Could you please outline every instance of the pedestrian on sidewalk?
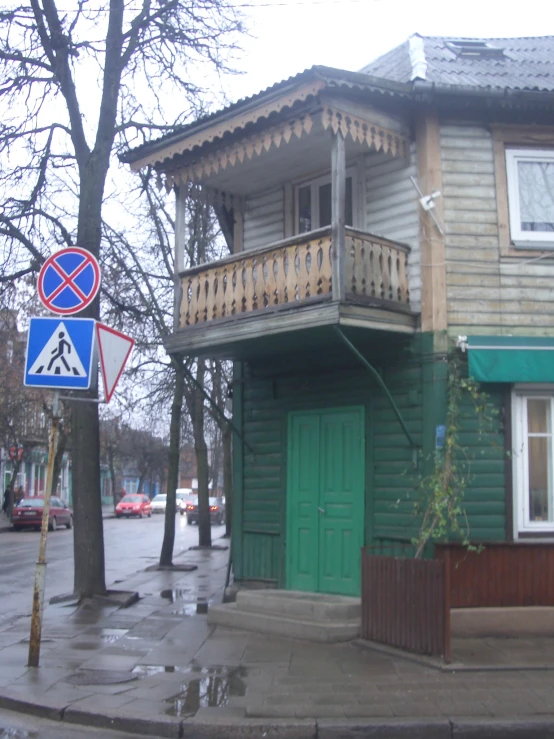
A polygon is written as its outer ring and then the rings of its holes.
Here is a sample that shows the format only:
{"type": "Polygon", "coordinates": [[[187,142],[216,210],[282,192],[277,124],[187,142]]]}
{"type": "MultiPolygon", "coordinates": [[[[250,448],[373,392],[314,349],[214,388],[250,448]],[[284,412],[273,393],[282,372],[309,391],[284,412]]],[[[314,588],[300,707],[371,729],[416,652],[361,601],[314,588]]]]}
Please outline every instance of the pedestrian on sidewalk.
{"type": "Polygon", "coordinates": [[[25,492],[24,491],[23,486],[20,485],[15,495],[15,505],[19,505],[25,496],[25,492]]]}
{"type": "Polygon", "coordinates": [[[2,512],[7,516],[9,515],[9,508],[10,504],[11,490],[9,486],[4,491],[2,508],[2,512]]]}

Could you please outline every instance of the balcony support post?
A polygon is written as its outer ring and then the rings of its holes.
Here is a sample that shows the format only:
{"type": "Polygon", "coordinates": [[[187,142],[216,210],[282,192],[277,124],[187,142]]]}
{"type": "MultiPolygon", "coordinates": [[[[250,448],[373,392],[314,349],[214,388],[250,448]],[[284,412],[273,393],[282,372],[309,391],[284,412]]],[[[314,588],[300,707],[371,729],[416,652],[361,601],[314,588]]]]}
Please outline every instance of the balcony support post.
{"type": "Polygon", "coordinates": [[[176,331],[180,325],[180,311],[182,303],[183,295],[182,281],[178,274],[185,269],[185,244],[186,232],[185,223],[187,188],[181,187],[176,187],[176,208],[175,231],[174,278],[174,311],[173,330],[176,331]]]}
{"type": "Polygon", "coordinates": [[[340,129],[333,134],[332,145],[331,192],[332,206],[331,210],[332,220],[331,224],[332,234],[332,296],[334,301],[343,302],[345,298],[345,201],[346,179],[345,152],[345,141],[340,129]]]}

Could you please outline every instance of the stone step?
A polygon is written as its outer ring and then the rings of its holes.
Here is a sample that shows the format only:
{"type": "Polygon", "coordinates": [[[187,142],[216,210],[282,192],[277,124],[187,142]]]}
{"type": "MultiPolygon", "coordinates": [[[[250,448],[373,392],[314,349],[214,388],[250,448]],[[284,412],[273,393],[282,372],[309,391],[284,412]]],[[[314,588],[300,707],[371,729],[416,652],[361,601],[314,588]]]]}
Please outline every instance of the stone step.
{"type": "Polygon", "coordinates": [[[237,608],[242,611],[267,614],[306,621],[322,623],[337,621],[361,620],[361,599],[337,595],[333,595],[284,590],[250,590],[242,589],[236,595],[237,608]]]}
{"type": "Polygon", "coordinates": [[[208,609],[208,623],[210,624],[276,635],[294,639],[303,639],[316,642],[340,642],[349,641],[358,637],[360,630],[360,618],[340,621],[320,621],[292,618],[261,611],[260,612],[241,610],[238,606],[238,602],[212,606],[208,609]]]}

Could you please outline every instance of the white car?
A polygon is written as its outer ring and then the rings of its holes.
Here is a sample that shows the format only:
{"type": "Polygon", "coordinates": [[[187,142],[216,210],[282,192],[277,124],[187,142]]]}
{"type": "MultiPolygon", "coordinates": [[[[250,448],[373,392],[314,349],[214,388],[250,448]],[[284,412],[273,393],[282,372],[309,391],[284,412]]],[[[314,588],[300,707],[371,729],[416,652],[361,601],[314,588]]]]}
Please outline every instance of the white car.
{"type": "Polygon", "coordinates": [[[167,494],[159,494],[154,497],[151,502],[151,507],[152,513],[165,513],[166,509],[166,504],[167,494]]]}

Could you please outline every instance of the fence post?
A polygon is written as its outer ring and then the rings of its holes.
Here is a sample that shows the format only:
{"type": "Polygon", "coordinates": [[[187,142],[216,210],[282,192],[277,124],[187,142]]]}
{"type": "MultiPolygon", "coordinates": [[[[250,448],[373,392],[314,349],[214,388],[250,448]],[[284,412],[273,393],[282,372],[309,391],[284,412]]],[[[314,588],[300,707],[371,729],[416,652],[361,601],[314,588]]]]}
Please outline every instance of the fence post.
{"type": "Polygon", "coordinates": [[[443,599],[444,617],[444,661],[449,664],[451,660],[451,551],[448,545],[444,552],[443,567],[444,565],[444,595],[443,599]]]}

